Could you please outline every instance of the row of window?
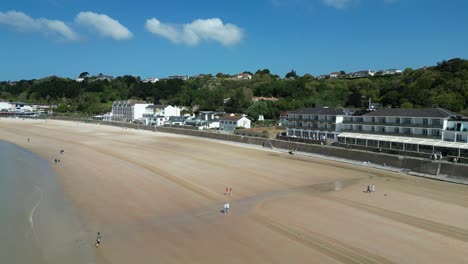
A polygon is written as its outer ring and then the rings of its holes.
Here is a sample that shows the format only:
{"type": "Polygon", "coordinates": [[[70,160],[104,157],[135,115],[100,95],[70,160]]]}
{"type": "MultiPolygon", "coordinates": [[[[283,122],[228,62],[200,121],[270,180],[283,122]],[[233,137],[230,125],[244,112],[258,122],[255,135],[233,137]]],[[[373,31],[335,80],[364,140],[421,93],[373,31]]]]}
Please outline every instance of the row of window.
{"type": "MultiPolygon", "coordinates": [[[[359,125],[352,127],[350,127],[349,130],[356,131],[364,131],[377,132],[386,133],[407,134],[412,134],[429,135],[429,131],[430,131],[430,135],[436,136],[440,136],[441,132],[440,129],[426,129],[418,130],[422,133],[418,133],[411,128],[390,127],[378,126],[371,126],[370,130],[363,130],[363,126],[359,125]]],[[[344,129],[348,129],[345,126],[344,129]]]]}
{"type": "MultiPolygon", "coordinates": [[[[416,122],[412,122],[412,120],[416,121],[418,119],[414,118],[402,118],[398,117],[390,119],[389,117],[388,121],[386,117],[371,117],[369,121],[369,119],[365,119],[362,117],[344,117],[344,122],[355,122],[376,123],[382,123],[403,124],[416,124],[416,122]]],[[[423,118],[422,120],[422,124],[425,125],[441,125],[443,120],[439,119],[433,119],[423,118]]]]}
{"type": "Polygon", "coordinates": [[[289,116],[288,114],[288,119],[292,119],[307,120],[316,120],[314,121],[321,120],[334,121],[336,120],[336,116],[332,116],[306,115],[298,115],[290,114],[289,116]]]}
{"type": "Polygon", "coordinates": [[[220,124],[231,124],[235,125],[237,123],[234,121],[226,121],[222,120],[221,119],[220,124]]]}

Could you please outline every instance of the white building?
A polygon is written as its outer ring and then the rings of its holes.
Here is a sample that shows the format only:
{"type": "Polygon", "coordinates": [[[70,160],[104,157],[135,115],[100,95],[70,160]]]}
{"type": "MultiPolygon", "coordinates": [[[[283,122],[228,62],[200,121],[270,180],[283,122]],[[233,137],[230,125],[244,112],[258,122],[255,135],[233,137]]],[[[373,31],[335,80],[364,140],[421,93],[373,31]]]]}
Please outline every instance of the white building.
{"type": "Polygon", "coordinates": [[[0,112],[8,112],[13,111],[14,108],[11,103],[7,102],[0,102],[0,112]]]}
{"type": "Polygon", "coordinates": [[[169,116],[167,117],[174,116],[180,116],[181,111],[179,107],[170,105],[152,105],[147,107],[153,109],[153,110],[154,115],[165,116],[169,116]]]}
{"type": "Polygon", "coordinates": [[[146,107],[150,105],[149,103],[143,101],[131,100],[127,100],[125,101],[114,101],[112,108],[112,116],[113,120],[116,120],[130,122],[142,118],[144,113],[146,113],[146,107]]]}
{"type": "Polygon", "coordinates": [[[221,117],[219,120],[219,126],[220,130],[227,132],[233,132],[236,128],[240,127],[245,128],[250,128],[251,126],[251,120],[245,117],[247,116],[244,115],[228,115],[221,117]]]}
{"type": "Polygon", "coordinates": [[[168,79],[177,79],[184,80],[184,81],[189,79],[189,76],[185,75],[171,75],[173,76],[168,76],[168,79]]]}
{"type": "Polygon", "coordinates": [[[146,125],[150,125],[163,126],[168,121],[170,117],[175,116],[180,116],[180,108],[176,106],[166,105],[149,105],[145,108],[145,112],[142,117],[141,121],[145,123],[146,125]]]}
{"type": "Polygon", "coordinates": [[[243,80],[248,80],[252,79],[252,75],[247,73],[239,73],[241,74],[236,74],[235,77],[236,79],[243,80]]]}
{"type": "Polygon", "coordinates": [[[355,145],[370,148],[391,150],[396,151],[434,154],[439,153],[444,157],[468,158],[468,118],[441,108],[413,109],[394,109],[388,108],[374,111],[361,116],[345,117],[342,126],[342,132],[339,136],[339,143],[350,145],[355,145]]]}
{"type": "Polygon", "coordinates": [[[337,140],[337,136],[341,130],[341,125],[344,116],[348,116],[352,114],[351,111],[341,108],[316,107],[314,108],[305,108],[287,112],[287,122],[286,135],[292,137],[316,140],[337,140]]]}
{"type": "Polygon", "coordinates": [[[152,77],[150,78],[146,78],[143,80],[141,81],[144,83],[149,83],[147,82],[154,83],[155,83],[159,81],[159,78],[156,78],[152,77]]]}
{"type": "Polygon", "coordinates": [[[11,104],[13,108],[13,112],[14,111],[18,113],[33,112],[33,109],[31,105],[26,103],[18,102],[12,102],[11,104]]]}

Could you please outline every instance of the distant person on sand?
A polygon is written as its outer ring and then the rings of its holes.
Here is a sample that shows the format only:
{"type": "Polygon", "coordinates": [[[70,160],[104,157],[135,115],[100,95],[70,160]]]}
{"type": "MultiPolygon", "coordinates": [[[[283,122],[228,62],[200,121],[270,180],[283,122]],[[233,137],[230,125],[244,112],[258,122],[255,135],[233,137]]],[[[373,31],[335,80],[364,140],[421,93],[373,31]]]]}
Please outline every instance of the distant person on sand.
{"type": "Polygon", "coordinates": [[[30,139],[28,137],[27,141],[30,142],[30,139]]]}
{"type": "Polygon", "coordinates": [[[228,203],[226,203],[226,213],[229,214],[229,212],[230,204],[228,203]]]}
{"type": "Polygon", "coordinates": [[[227,212],[227,203],[224,203],[223,206],[223,213],[226,214],[227,212]]]}
{"type": "Polygon", "coordinates": [[[101,243],[102,236],[101,236],[100,232],[97,232],[96,243],[96,247],[99,247],[101,243]]]}
{"type": "Polygon", "coordinates": [[[229,187],[226,187],[225,190],[225,195],[227,195],[229,190],[229,187]]]}
{"type": "Polygon", "coordinates": [[[375,186],[373,183],[371,187],[371,192],[375,192],[375,186]]]}
{"type": "Polygon", "coordinates": [[[233,194],[232,193],[232,188],[230,186],[229,191],[229,195],[233,194]]]}
{"type": "Polygon", "coordinates": [[[367,188],[366,192],[369,193],[371,192],[371,188],[369,184],[367,187],[367,188]]]}

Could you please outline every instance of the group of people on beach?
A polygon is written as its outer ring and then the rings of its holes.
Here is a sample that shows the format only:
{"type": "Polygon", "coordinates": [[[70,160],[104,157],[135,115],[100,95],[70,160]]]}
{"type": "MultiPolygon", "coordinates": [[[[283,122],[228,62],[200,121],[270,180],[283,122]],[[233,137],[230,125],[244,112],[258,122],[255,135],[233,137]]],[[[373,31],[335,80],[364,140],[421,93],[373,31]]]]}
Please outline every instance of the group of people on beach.
{"type": "Polygon", "coordinates": [[[375,192],[375,186],[373,183],[372,185],[368,185],[367,188],[368,189],[364,192],[368,193],[372,193],[375,192]]]}

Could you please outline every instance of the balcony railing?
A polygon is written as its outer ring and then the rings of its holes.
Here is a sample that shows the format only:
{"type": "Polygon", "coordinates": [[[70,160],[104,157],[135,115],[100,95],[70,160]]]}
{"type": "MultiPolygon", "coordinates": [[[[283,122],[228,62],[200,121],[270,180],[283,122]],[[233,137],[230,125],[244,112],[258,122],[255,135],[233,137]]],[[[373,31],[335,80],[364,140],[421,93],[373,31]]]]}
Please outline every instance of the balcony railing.
{"type": "Polygon", "coordinates": [[[286,119],[290,122],[295,121],[309,122],[318,123],[334,123],[337,121],[335,120],[318,119],[307,119],[291,118],[286,119]]]}
{"type": "Polygon", "coordinates": [[[402,127],[406,127],[425,128],[443,128],[442,124],[437,124],[439,125],[433,124],[421,124],[401,123],[390,123],[384,122],[386,123],[378,122],[369,122],[349,121],[343,121],[342,124],[346,124],[351,125],[356,124],[354,125],[377,126],[383,126],[402,127]]]}
{"type": "Polygon", "coordinates": [[[386,132],[378,131],[363,131],[348,129],[342,129],[341,132],[348,132],[362,134],[366,134],[383,135],[392,136],[411,137],[423,138],[434,139],[441,139],[441,135],[425,135],[421,134],[403,133],[386,132]]]}
{"type": "Polygon", "coordinates": [[[322,131],[335,132],[336,128],[335,127],[331,128],[321,128],[313,127],[297,126],[290,126],[290,125],[286,127],[289,129],[299,129],[315,131],[322,131]]]}

